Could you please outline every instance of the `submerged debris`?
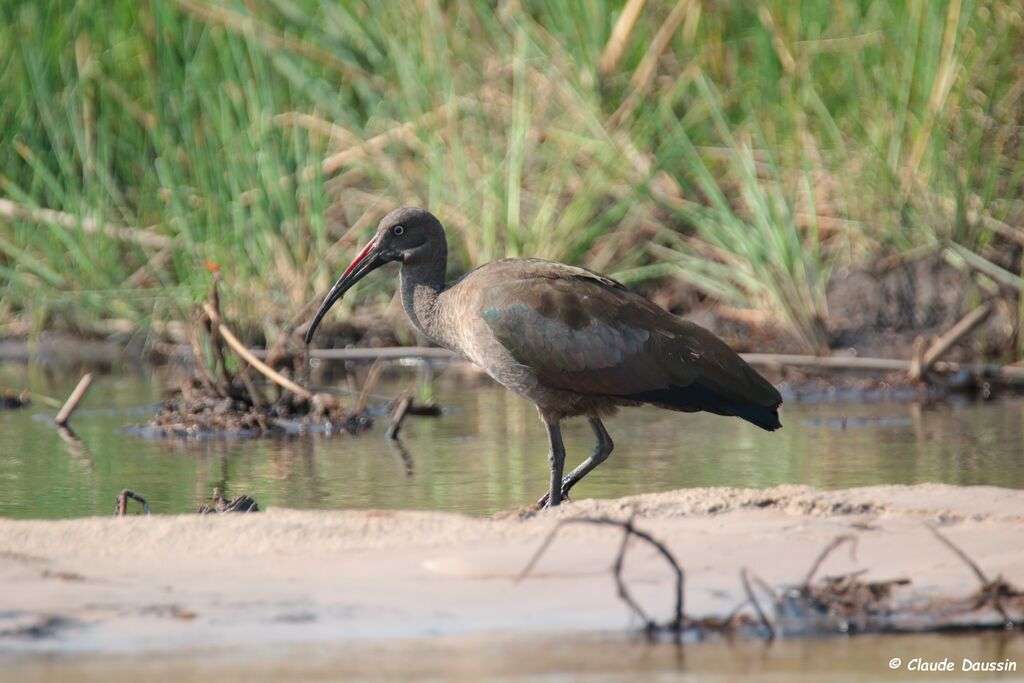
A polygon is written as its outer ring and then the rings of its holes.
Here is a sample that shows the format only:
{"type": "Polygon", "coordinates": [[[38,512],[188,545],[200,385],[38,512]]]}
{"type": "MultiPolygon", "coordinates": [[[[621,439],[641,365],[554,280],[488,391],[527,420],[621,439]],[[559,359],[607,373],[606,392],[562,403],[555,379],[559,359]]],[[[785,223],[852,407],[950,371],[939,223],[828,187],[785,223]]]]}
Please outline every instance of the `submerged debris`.
{"type": "Polygon", "coordinates": [[[867,570],[813,580],[818,569],[828,555],[844,544],[856,545],[856,537],[848,535],[836,537],[818,556],[800,585],[775,588],[744,568],[739,575],[747,598],[725,618],[714,616],[692,617],[684,613],[684,570],[666,546],[635,526],[632,518],[625,521],[604,517],[580,517],[563,520],[555,526],[523,570],[519,579],[525,578],[550,546],[559,530],[567,524],[592,524],[619,527],[625,532],[612,568],[619,596],[642,622],[644,632],[651,636],[667,633],[679,641],[684,635],[700,640],[714,635],[759,637],[769,641],[780,635],[801,635],[911,633],[997,629],[1009,630],[1024,627],[1024,593],[1001,578],[989,579],[968,556],[931,526],[932,533],[971,567],[982,586],[974,593],[961,597],[932,597],[906,592],[912,580],[904,577],[880,581],[864,581],[860,578],[867,570]],[[672,619],[663,623],[648,616],[631,595],[622,576],[626,552],[631,538],[637,538],[654,547],[672,568],[675,575],[675,591],[672,619]],[[767,596],[774,618],[763,608],[759,595],[767,596]]]}
{"type": "Polygon", "coordinates": [[[30,405],[31,401],[29,397],[24,393],[16,395],[14,391],[7,389],[0,397],[0,409],[18,409],[26,407],[30,405]]]}
{"type": "Polygon", "coordinates": [[[215,487],[213,493],[211,501],[213,505],[205,504],[198,508],[197,513],[202,515],[220,513],[241,512],[239,513],[252,512],[259,512],[259,507],[255,500],[247,495],[241,495],[231,500],[225,499],[219,487],[215,487]]]}
{"type": "Polygon", "coordinates": [[[116,506],[114,516],[122,517],[127,515],[127,502],[129,498],[138,501],[143,507],[145,514],[153,514],[150,506],[144,497],[128,489],[123,489],[116,499],[116,506]]]}
{"type": "MultiPolygon", "coordinates": [[[[209,504],[203,504],[198,508],[197,513],[203,515],[214,513],[239,512],[256,512],[260,510],[256,501],[248,495],[241,495],[231,500],[226,499],[219,487],[215,487],[209,504]]],[[[116,505],[114,516],[122,517],[127,515],[127,503],[129,499],[137,500],[143,507],[145,514],[152,514],[152,509],[144,497],[128,489],[123,489],[116,499],[116,505]]]]}
{"type": "Polygon", "coordinates": [[[389,404],[388,411],[391,417],[391,422],[386,434],[388,441],[398,441],[403,421],[409,415],[433,417],[438,417],[442,415],[442,408],[432,403],[424,404],[416,404],[413,399],[408,393],[404,393],[389,404]]]}

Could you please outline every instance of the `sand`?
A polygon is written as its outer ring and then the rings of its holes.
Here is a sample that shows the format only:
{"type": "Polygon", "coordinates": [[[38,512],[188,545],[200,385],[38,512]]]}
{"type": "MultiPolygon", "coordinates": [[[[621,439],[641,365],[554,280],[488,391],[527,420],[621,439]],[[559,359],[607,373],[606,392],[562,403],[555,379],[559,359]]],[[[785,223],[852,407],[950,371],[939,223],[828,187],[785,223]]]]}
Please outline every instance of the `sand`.
{"type": "MultiPolygon", "coordinates": [[[[617,530],[586,526],[567,526],[529,579],[514,579],[558,520],[583,515],[636,516],[636,524],[666,544],[686,569],[686,611],[692,615],[727,614],[744,598],[737,572],[747,566],[771,584],[798,584],[824,546],[839,534],[855,534],[859,540],[854,556],[844,548],[830,556],[820,570],[823,575],[866,569],[865,580],[911,577],[913,591],[925,596],[964,595],[978,588],[970,568],[936,540],[924,525],[935,524],[993,577],[999,574],[1019,587],[1024,584],[1024,490],[920,484],[823,491],[797,485],[765,489],[694,489],[611,500],[582,500],[524,518],[512,513],[486,519],[427,512],[269,510],[255,514],[74,519],[57,521],[0,521],[0,652],[121,653],[197,650],[211,647],[264,646],[548,632],[589,634],[638,626],[617,596],[608,569],[621,539],[617,530]]],[[[650,614],[670,617],[673,582],[664,564],[653,551],[637,546],[629,555],[626,578],[650,614]]]]}

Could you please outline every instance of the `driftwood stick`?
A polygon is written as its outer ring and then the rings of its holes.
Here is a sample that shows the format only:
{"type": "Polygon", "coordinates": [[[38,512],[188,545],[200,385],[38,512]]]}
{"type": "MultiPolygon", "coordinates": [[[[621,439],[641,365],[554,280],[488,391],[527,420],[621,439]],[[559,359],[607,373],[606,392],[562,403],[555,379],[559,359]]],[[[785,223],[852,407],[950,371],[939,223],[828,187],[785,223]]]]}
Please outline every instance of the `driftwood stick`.
{"type": "Polygon", "coordinates": [[[621,579],[622,555],[626,548],[626,541],[630,535],[638,537],[654,547],[672,568],[676,579],[676,590],[673,620],[663,627],[678,633],[685,627],[684,602],[685,573],[669,550],[646,532],[634,527],[632,520],[623,521],[605,517],[578,517],[560,521],[551,531],[531,558],[516,580],[521,581],[528,575],[551,544],[559,531],[568,524],[588,524],[614,526],[623,529],[626,537],[620,546],[620,550],[613,568],[616,573],[616,580],[621,596],[627,603],[645,622],[645,628],[650,631],[657,628],[657,624],[647,618],[645,614],[629,593],[621,579]]]}
{"type": "Polygon", "coordinates": [[[313,393],[277,372],[255,357],[221,320],[218,314],[208,303],[203,303],[203,309],[212,322],[216,323],[216,330],[234,351],[242,358],[269,379],[280,386],[294,393],[298,396],[308,401],[312,401],[316,397],[313,393]]]}
{"type": "Polygon", "coordinates": [[[992,305],[985,303],[967,314],[930,346],[924,352],[920,362],[919,367],[911,369],[911,379],[917,380],[924,376],[935,362],[959,341],[987,319],[992,311],[992,305]],[[917,374],[912,371],[916,370],[917,374]]]}
{"type": "Polygon", "coordinates": [[[645,629],[649,631],[654,630],[657,626],[656,622],[648,616],[639,604],[634,600],[627,587],[622,575],[623,568],[625,560],[625,556],[631,536],[629,528],[624,528],[622,539],[615,560],[612,565],[612,570],[619,598],[625,602],[645,625],[645,629]]]}
{"type": "Polygon", "coordinates": [[[15,392],[9,389],[0,389],[0,395],[7,393],[15,394],[19,399],[26,403],[36,401],[52,408],[60,409],[63,405],[60,400],[52,397],[27,390],[23,390],[19,392],[15,392]]]}
{"type": "MultiPolygon", "coordinates": [[[[792,354],[745,353],[739,355],[752,366],[774,366],[807,367],[824,369],[868,370],[908,372],[912,362],[908,360],[879,358],[838,356],[819,356],[792,354]]],[[[955,372],[961,370],[1014,383],[1024,382],[1024,367],[1014,366],[998,366],[979,363],[961,363],[937,361],[933,364],[935,369],[944,372],[955,372]]]]}
{"type": "Polygon", "coordinates": [[[759,619],[766,631],[766,639],[769,643],[775,639],[775,630],[762,608],[759,601],[754,593],[750,583],[748,570],[745,566],[740,573],[741,581],[749,601],[757,614],[759,619]]]}
{"type": "Polygon", "coordinates": [[[764,366],[776,365],[798,367],[809,367],[827,369],[873,370],[884,371],[907,371],[911,361],[900,359],[873,358],[854,356],[820,356],[793,354],[750,353],[739,355],[752,365],[764,366]]]}
{"type": "Polygon", "coordinates": [[[964,551],[954,544],[931,524],[926,524],[927,527],[935,537],[958,556],[963,562],[969,566],[978,579],[983,585],[987,585],[989,581],[988,577],[981,569],[964,551]]]}
{"type": "Polygon", "coordinates": [[[852,535],[840,535],[835,538],[823,549],[814,562],[808,572],[803,582],[802,588],[806,592],[809,588],[814,576],[824,561],[832,552],[845,543],[851,543],[855,550],[857,539],[856,537],[852,535]]]}
{"type": "MultiPolygon", "coordinates": [[[[819,356],[800,354],[740,353],[741,358],[752,365],[760,367],[805,367],[819,369],[908,372],[911,364],[910,360],[868,357],[836,356],[819,356]]],[[[432,347],[379,347],[375,348],[329,349],[309,349],[309,358],[336,361],[374,361],[379,358],[390,360],[411,358],[424,360],[457,361],[460,357],[447,349],[432,347]]],[[[946,373],[964,371],[1011,383],[1024,383],[1024,366],[1002,366],[980,363],[958,363],[939,360],[934,363],[934,369],[946,373]]],[[[249,352],[256,358],[266,357],[268,352],[262,349],[254,349],[249,352]]],[[[178,352],[187,353],[186,347],[182,346],[178,352]]]]}
{"type": "Polygon", "coordinates": [[[1008,630],[1013,627],[1014,621],[1007,613],[1001,603],[1001,593],[1004,585],[1000,578],[991,582],[983,571],[968,555],[945,536],[939,532],[937,528],[930,524],[925,524],[935,537],[958,556],[961,560],[971,568],[981,584],[981,597],[990,597],[993,606],[1003,619],[1005,625],[1008,630]]]}
{"type": "MultiPolygon", "coordinates": [[[[742,353],[741,357],[747,362],[756,366],[781,366],[857,370],[892,371],[907,372],[911,361],[901,359],[843,356],[818,356],[798,354],[742,353]]],[[[387,360],[411,358],[429,360],[458,360],[458,356],[447,349],[432,347],[378,347],[374,348],[310,349],[309,358],[338,361],[374,361],[380,358],[387,360]]],[[[1001,367],[972,363],[967,364],[937,361],[935,367],[944,371],[968,370],[1010,380],[1024,380],[1024,367],[1007,366],[1001,367]]],[[[267,351],[260,349],[255,349],[251,352],[257,357],[266,357],[267,351]]]]}
{"type": "Polygon", "coordinates": [[[61,427],[67,427],[70,417],[84,396],[92,382],[93,377],[92,373],[85,373],[55,418],[55,424],[61,427]]]}
{"type": "Polygon", "coordinates": [[[616,584],[618,596],[627,604],[644,624],[647,631],[652,632],[657,629],[657,623],[647,615],[640,605],[629,592],[622,574],[625,560],[625,555],[631,538],[632,516],[624,528],[621,543],[612,567],[612,571],[616,584]]]}

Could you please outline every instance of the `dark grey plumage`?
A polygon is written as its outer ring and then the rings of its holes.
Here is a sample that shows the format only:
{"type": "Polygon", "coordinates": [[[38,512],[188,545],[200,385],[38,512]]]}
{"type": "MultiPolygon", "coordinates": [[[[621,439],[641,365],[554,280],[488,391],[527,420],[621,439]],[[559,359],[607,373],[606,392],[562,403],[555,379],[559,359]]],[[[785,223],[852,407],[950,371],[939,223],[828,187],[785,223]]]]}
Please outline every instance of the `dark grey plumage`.
{"type": "Polygon", "coordinates": [[[709,330],[672,315],[614,280],[585,269],[537,259],[506,259],[484,264],[450,285],[444,283],[447,249],[443,228],[434,216],[422,209],[406,208],[391,212],[380,223],[377,233],[328,294],[307,331],[307,343],[323,315],[356,281],[388,261],[401,261],[402,300],[411,321],[430,339],[476,363],[497,381],[535,404],[548,429],[551,446],[552,487],[542,501],[554,506],[588,472],[607,457],[614,445],[600,420],[620,407],[647,403],[672,410],[737,416],[769,431],[781,428],[777,410],[782,401],[778,391],[709,330]],[[587,415],[598,439],[594,454],[563,480],[564,451],[559,428],[561,419],[587,415]]]}

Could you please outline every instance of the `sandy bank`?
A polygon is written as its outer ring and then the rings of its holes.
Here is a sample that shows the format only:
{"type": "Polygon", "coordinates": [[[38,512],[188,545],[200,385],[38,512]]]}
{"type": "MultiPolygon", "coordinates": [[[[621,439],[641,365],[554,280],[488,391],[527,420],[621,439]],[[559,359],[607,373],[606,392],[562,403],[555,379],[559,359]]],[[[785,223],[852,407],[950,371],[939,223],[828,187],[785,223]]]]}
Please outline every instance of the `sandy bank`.
{"type": "MultiPolygon", "coordinates": [[[[737,571],[748,566],[771,584],[798,583],[822,548],[839,533],[860,536],[855,558],[845,550],[832,554],[820,571],[826,575],[867,568],[866,579],[912,577],[914,590],[931,595],[963,595],[977,588],[972,572],[929,533],[923,523],[935,523],[987,572],[1024,586],[1024,491],[985,487],[922,485],[874,487],[827,492],[791,486],[768,489],[695,489],[612,500],[585,500],[524,519],[512,514],[486,519],[436,513],[363,511],[331,512],[276,509],[249,515],[94,518],[57,521],[0,521],[0,651],[127,651],[293,643],[494,632],[587,631],[624,628],[631,623],[607,571],[621,538],[614,529],[567,527],[532,577],[518,584],[512,581],[557,520],[582,515],[637,516],[637,524],[667,544],[687,570],[686,611],[693,615],[727,613],[743,599],[737,571]]],[[[670,576],[654,553],[639,547],[630,553],[627,575],[638,597],[656,614],[668,616],[672,587],[670,576]]]]}

